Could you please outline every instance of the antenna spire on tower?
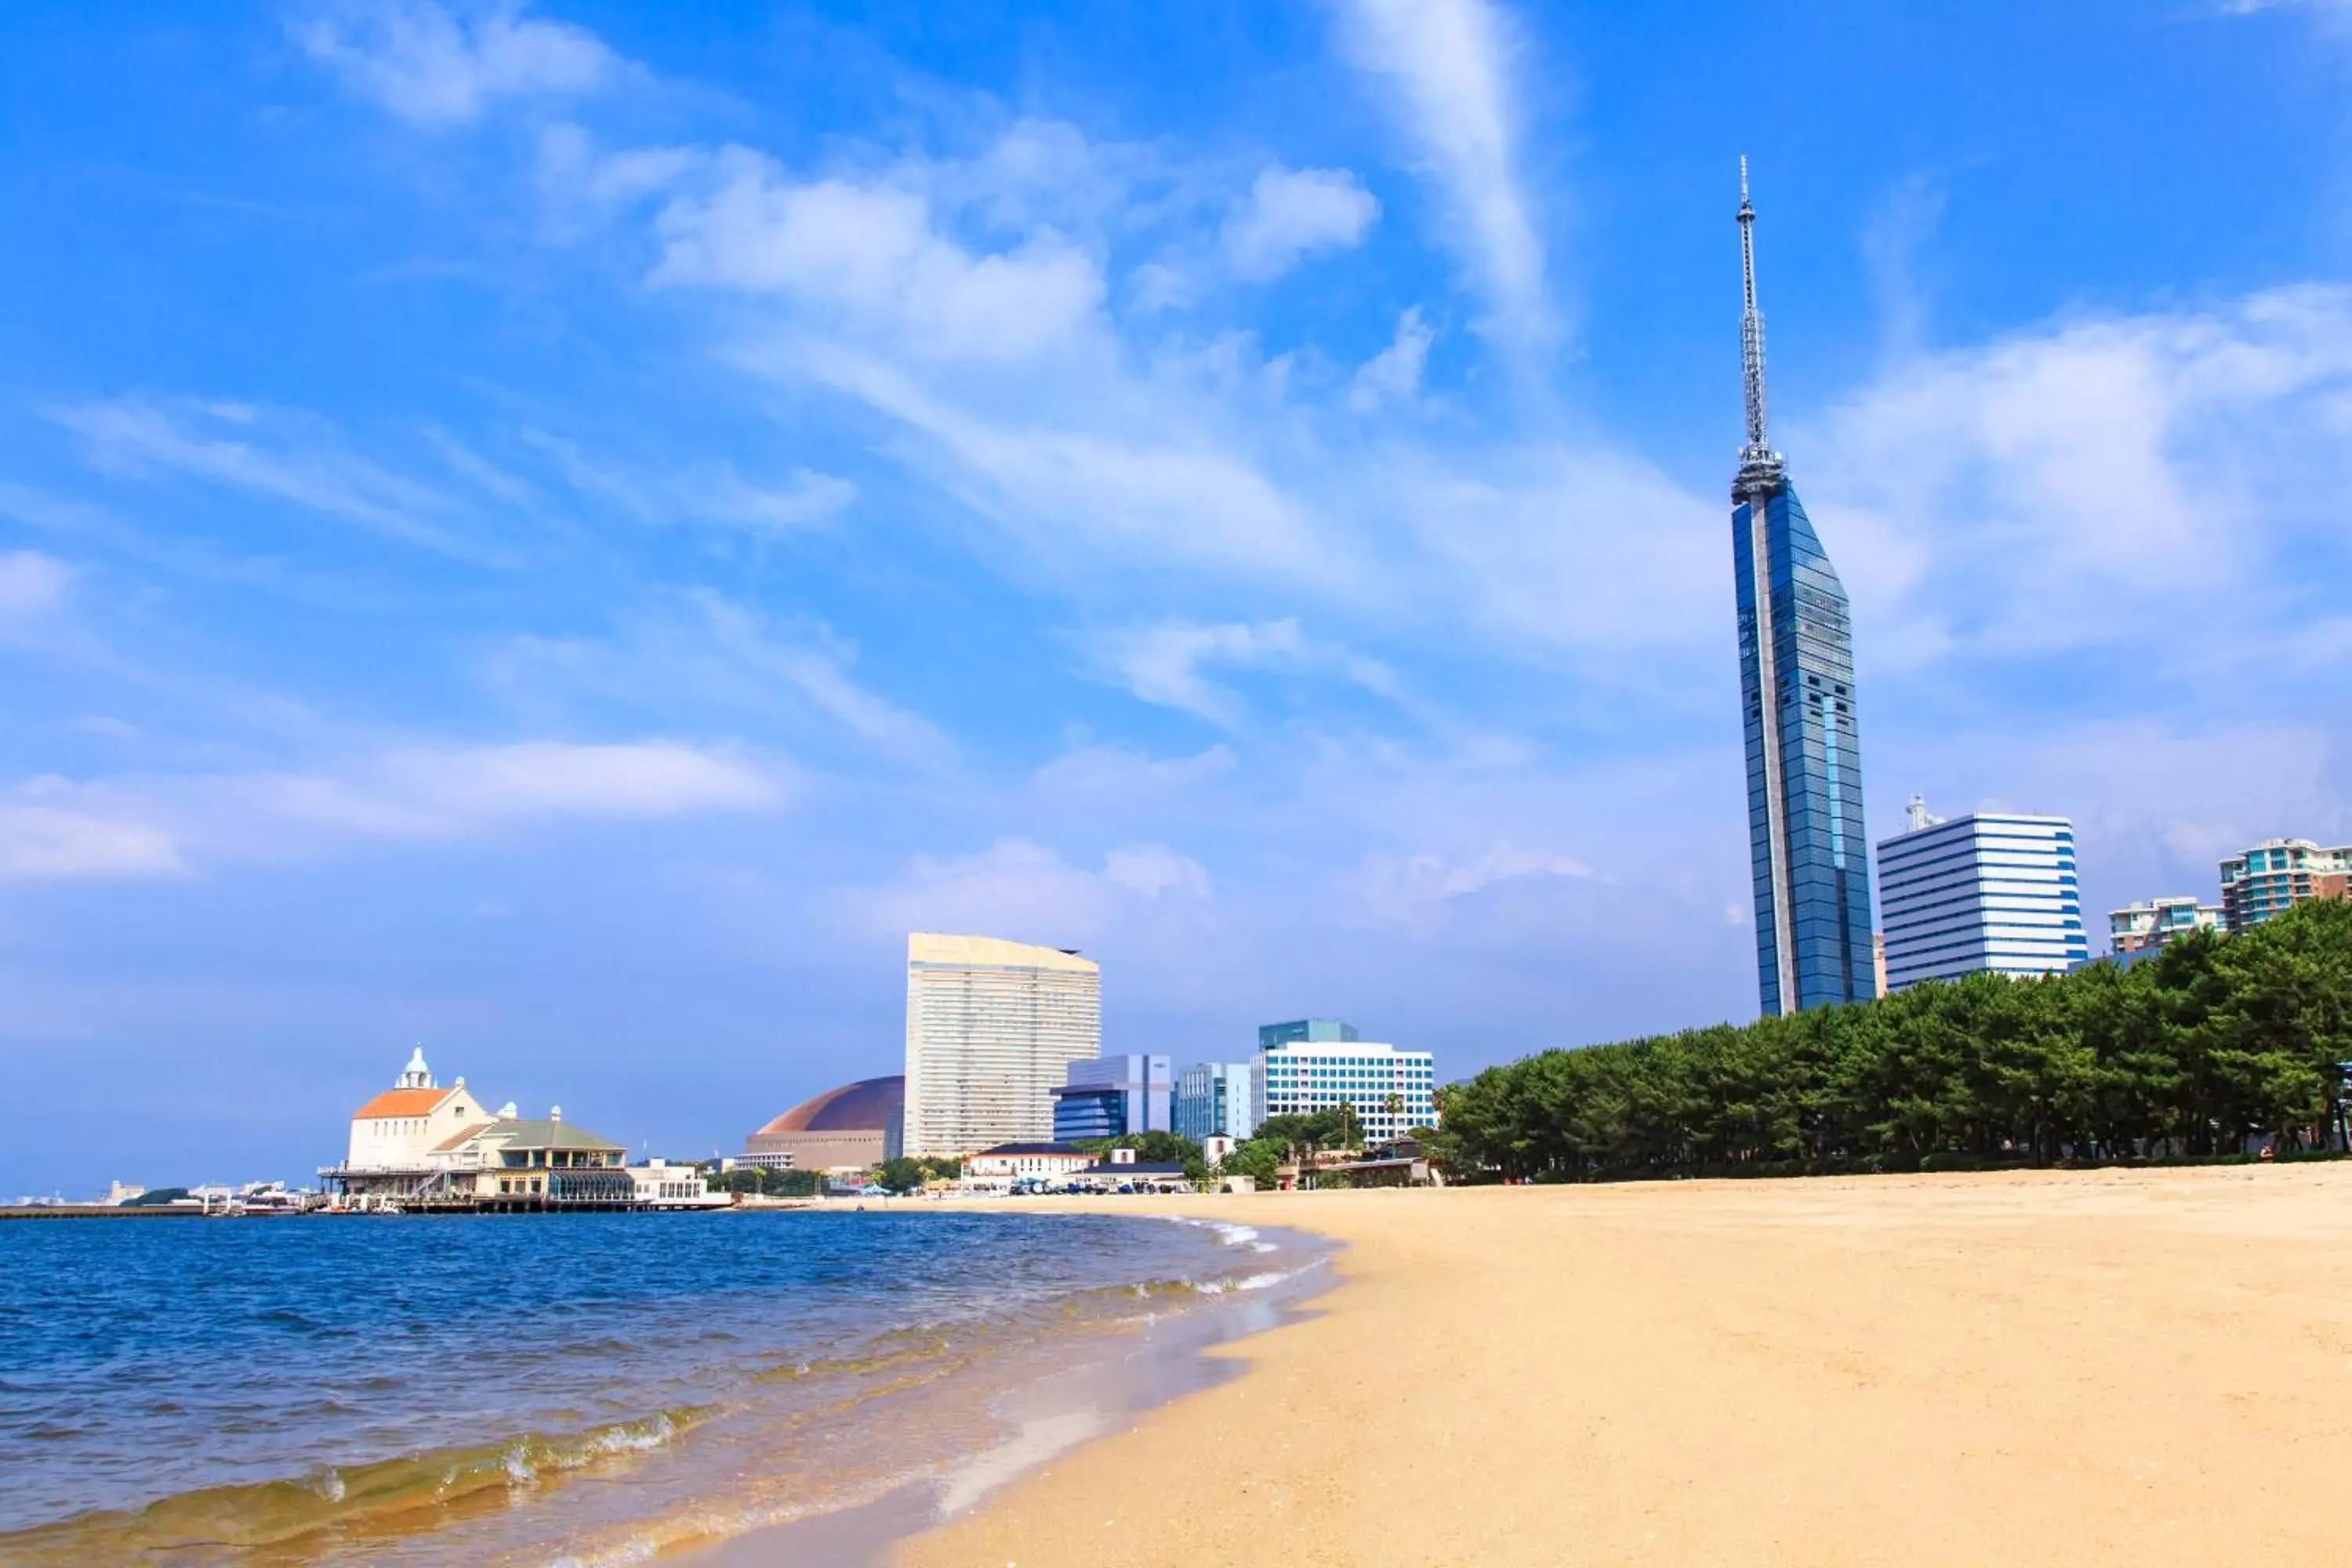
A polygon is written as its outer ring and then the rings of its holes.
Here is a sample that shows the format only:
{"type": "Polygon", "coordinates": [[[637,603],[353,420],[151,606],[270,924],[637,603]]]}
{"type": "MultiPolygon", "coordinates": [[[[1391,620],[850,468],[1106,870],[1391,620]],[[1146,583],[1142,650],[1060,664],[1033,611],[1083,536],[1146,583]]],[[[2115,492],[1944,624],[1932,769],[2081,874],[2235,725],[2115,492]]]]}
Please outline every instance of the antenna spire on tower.
{"type": "Polygon", "coordinates": [[[1748,161],[1744,153],[1740,159],[1740,204],[1736,216],[1740,227],[1743,276],[1742,338],[1746,439],[1734,488],[1735,499],[1745,499],[1754,493],[1768,493],[1778,486],[1784,468],[1780,455],[1769,447],[1766,393],[1764,322],[1757,300],[1753,239],[1754,209],[1749,195],[1748,161]]]}

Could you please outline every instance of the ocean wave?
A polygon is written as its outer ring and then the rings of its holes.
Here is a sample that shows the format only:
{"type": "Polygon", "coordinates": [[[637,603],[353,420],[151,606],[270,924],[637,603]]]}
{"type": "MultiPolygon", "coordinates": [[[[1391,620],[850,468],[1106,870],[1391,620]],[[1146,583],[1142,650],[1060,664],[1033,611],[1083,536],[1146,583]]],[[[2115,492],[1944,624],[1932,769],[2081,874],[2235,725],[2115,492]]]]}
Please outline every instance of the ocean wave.
{"type": "Polygon", "coordinates": [[[420,1514],[482,1502],[487,1495],[538,1487],[554,1479],[665,1446],[716,1414],[714,1406],[682,1406],[646,1416],[570,1432],[524,1434],[493,1444],[426,1451],[396,1458],[323,1468],[305,1477],[187,1491],[165,1497],[135,1510],[100,1510],[24,1530],[0,1532],[0,1560],[21,1568],[84,1568],[91,1563],[238,1559],[256,1551],[282,1549],[327,1532],[347,1542],[391,1530],[413,1531],[420,1514]]]}
{"type": "Polygon", "coordinates": [[[1202,1293],[1211,1295],[1258,1290],[1271,1288],[1296,1277],[1299,1270],[1265,1272],[1247,1276],[1201,1282],[1197,1289],[1202,1293]]]}
{"type": "Polygon", "coordinates": [[[1278,1244],[1265,1240],[1260,1231],[1254,1226],[1236,1222],[1202,1219],[1181,1215],[1160,1216],[1177,1224],[1208,1229],[1215,1233],[1223,1246],[1248,1247],[1252,1251],[1263,1254],[1280,1250],[1278,1244]]]}

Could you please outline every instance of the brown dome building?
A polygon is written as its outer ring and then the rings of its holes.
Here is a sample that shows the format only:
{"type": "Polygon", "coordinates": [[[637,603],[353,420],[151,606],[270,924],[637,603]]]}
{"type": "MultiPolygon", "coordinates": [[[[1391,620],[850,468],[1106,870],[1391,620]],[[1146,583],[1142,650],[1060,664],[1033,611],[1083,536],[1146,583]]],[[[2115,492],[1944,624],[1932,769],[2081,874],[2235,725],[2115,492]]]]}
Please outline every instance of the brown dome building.
{"type": "Polygon", "coordinates": [[[905,1080],[902,1075],[858,1080],[816,1095],[770,1121],[749,1138],[739,1163],[774,1169],[813,1170],[863,1169],[902,1152],[905,1080]]]}

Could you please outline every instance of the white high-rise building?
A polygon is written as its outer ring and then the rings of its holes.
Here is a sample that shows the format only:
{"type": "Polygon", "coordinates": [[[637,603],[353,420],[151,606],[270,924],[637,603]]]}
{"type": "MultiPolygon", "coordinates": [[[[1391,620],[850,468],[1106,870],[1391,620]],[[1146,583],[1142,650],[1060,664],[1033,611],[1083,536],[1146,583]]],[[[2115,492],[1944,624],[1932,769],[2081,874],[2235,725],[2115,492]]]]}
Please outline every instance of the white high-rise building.
{"type": "Polygon", "coordinates": [[[1064,1085],[1069,1061],[1099,1056],[1099,972],[1097,963],[1067,951],[981,936],[911,933],[908,937],[904,1146],[908,1154],[959,1155],[1008,1142],[1046,1142],[1054,1131],[1054,1089],[1064,1085]]]}
{"type": "Polygon", "coordinates": [[[1929,815],[1919,796],[1913,796],[1907,830],[1878,845],[1879,891],[1888,990],[1900,991],[1927,980],[1955,978],[1981,969],[2018,977],[2059,973],[2090,957],[2083,922],[2073,830],[2064,817],[1979,812],[1946,821],[1929,815]]]}
{"type": "Polygon", "coordinates": [[[1433,1054],[1351,1038],[1313,1037],[1274,1038],[1271,1029],[1264,1031],[1251,1081],[1259,1124],[1270,1116],[1315,1113],[1344,1103],[1353,1105],[1359,1124],[1369,1141],[1378,1143],[1436,1123],[1433,1054]]]}

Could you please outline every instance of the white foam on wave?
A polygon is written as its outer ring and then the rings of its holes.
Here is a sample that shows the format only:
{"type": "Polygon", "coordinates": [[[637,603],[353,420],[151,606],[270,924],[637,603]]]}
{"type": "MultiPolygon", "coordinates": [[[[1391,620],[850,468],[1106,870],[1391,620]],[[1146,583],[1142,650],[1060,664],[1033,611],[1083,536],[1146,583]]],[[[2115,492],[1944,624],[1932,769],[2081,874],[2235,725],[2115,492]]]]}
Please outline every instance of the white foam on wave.
{"type": "Polygon", "coordinates": [[[1230,1279],[1202,1282],[1196,1288],[1201,1293],[1212,1295],[1268,1289],[1294,1278],[1297,1270],[1284,1272],[1270,1272],[1230,1279]]]}
{"type": "Polygon", "coordinates": [[[648,1451],[662,1447],[677,1435],[676,1426],[667,1415],[660,1415],[633,1430],[625,1426],[609,1429],[598,1435],[589,1447],[592,1453],[604,1454],[648,1451]]]}
{"type": "Polygon", "coordinates": [[[1261,1234],[1255,1227],[1237,1222],[1202,1219],[1180,1215],[1160,1216],[1177,1224],[1213,1230],[1223,1244],[1229,1246],[1248,1246],[1255,1251],[1263,1253],[1279,1250],[1277,1244],[1264,1240],[1261,1234]]]}

